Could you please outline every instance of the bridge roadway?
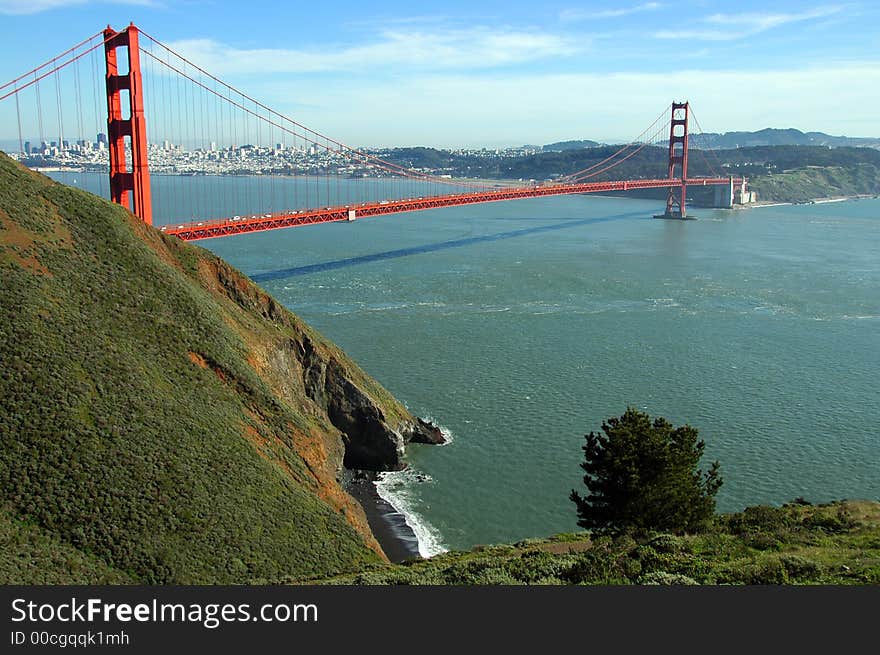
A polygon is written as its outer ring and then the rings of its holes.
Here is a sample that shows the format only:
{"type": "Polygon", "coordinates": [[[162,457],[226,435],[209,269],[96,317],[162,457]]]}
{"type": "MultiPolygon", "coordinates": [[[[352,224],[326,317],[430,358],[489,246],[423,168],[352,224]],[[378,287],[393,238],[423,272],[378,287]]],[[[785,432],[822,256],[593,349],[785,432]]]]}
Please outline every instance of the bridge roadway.
{"type": "MultiPolygon", "coordinates": [[[[633,190],[638,189],[680,187],[683,181],[679,178],[663,178],[593,182],[569,184],[549,184],[526,187],[513,187],[490,189],[457,194],[377,201],[334,207],[281,212],[234,218],[166,225],[159,228],[166,234],[173,234],[186,241],[213,238],[268,230],[339,221],[397,213],[471,204],[547,196],[633,190]]],[[[689,178],[684,181],[687,186],[729,185],[731,181],[730,177],[712,178],[689,178]]],[[[744,178],[733,178],[734,185],[743,184],[744,178]]]]}

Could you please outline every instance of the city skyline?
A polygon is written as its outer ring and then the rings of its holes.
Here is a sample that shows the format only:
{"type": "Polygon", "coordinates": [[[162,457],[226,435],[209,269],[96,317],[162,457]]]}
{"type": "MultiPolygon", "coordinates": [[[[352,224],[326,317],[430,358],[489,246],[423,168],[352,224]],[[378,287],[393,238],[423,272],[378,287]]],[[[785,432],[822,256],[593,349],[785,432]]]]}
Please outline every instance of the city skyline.
{"type": "MultiPolygon", "coordinates": [[[[448,1],[436,15],[415,14],[404,3],[388,2],[368,8],[351,3],[329,3],[303,11],[261,3],[192,2],[53,0],[30,2],[0,0],[2,50],[17,54],[1,59],[0,78],[7,81],[109,23],[119,28],[131,21],[205,68],[281,112],[334,137],[357,146],[510,147],[574,139],[623,142],[633,139],[672,99],[690,99],[703,128],[708,132],[751,131],[771,126],[850,136],[878,136],[874,109],[880,99],[880,59],[872,48],[873,26],[880,13],[867,3],[740,3],[735,11],[717,2],[601,2],[579,9],[572,3],[531,4],[486,2],[474,6],[448,1]]],[[[3,141],[15,139],[15,134],[2,133],[3,141]]]]}

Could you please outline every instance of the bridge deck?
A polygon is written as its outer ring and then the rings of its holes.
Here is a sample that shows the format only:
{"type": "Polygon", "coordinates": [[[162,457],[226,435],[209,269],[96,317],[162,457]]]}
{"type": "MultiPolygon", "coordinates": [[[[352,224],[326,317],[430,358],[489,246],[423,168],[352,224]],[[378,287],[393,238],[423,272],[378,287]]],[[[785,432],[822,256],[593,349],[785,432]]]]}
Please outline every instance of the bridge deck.
{"type": "MultiPolygon", "coordinates": [[[[502,188],[442,196],[436,196],[378,201],[319,209],[312,209],[179,224],[162,226],[161,230],[167,234],[173,234],[184,240],[196,240],[306,225],[349,220],[352,209],[356,218],[472,204],[536,197],[654,188],[680,187],[682,179],[654,179],[628,180],[502,188]]],[[[713,178],[688,178],[684,184],[692,186],[727,185],[732,179],[728,177],[713,178]]],[[[734,184],[742,184],[743,178],[734,178],[734,184]]]]}

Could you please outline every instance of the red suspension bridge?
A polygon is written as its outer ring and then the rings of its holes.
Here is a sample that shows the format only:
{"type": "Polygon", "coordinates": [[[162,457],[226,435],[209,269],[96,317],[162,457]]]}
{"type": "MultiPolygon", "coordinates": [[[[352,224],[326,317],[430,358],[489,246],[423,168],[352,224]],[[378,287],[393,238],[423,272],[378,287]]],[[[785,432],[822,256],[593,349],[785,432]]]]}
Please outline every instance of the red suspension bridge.
{"type": "Polygon", "coordinates": [[[690,125],[694,115],[688,102],[675,102],[636,139],[589,166],[549,182],[506,186],[437,174],[392,162],[389,155],[348,146],[275,111],[213,75],[133,25],[117,32],[109,27],[45,63],[0,87],[0,100],[14,99],[19,141],[19,158],[35,168],[48,163],[107,173],[107,195],[152,226],[155,207],[162,230],[185,241],[443,207],[548,196],[667,188],[664,218],[687,219],[687,187],[717,187],[724,206],[732,204],[735,189],[745,192],[746,179],[719,174],[704,150],[698,150],[710,175],[688,176],[690,125]],[[619,180],[610,172],[651,146],[668,149],[664,157],[665,170],[653,176],[619,180]],[[173,185],[194,184],[192,175],[252,174],[261,177],[246,193],[225,188],[194,194],[173,185]],[[150,173],[175,179],[154,202],[150,173]],[[39,138],[39,147],[31,147],[30,138],[39,138]],[[96,142],[82,137],[97,133],[96,142]],[[180,197],[191,199],[185,208],[180,197]],[[73,141],[63,135],[77,134],[73,141]]]}

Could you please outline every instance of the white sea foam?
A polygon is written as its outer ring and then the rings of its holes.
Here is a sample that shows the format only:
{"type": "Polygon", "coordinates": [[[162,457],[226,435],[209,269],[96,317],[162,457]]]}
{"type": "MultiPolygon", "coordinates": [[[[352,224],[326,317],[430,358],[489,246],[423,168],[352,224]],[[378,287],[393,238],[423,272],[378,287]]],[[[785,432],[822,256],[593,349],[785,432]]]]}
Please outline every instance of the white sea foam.
{"type": "Polygon", "coordinates": [[[372,312],[395,311],[408,309],[411,305],[408,303],[390,303],[386,304],[382,304],[370,306],[363,308],[367,311],[372,312]]]}
{"type": "Polygon", "coordinates": [[[380,497],[387,502],[404,517],[406,523],[413,531],[417,539],[420,557],[428,558],[447,551],[440,534],[415,508],[416,503],[413,497],[413,487],[420,484],[424,484],[434,482],[430,476],[411,469],[380,473],[374,484],[380,497]]]}
{"type": "Polygon", "coordinates": [[[678,308],[682,305],[673,298],[648,298],[647,300],[651,303],[651,307],[653,310],[662,309],[669,309],[678,308]]]}
{"type": "Polygon", "coordinates": [[[444,443],[435,445],[438,446],[446,446],[451,444],[454,440],[454,433],[448,428],[440,424],[432,417],[429,414],[422,419],[433,425],[439,429],[444,438],[444,443]]]}

